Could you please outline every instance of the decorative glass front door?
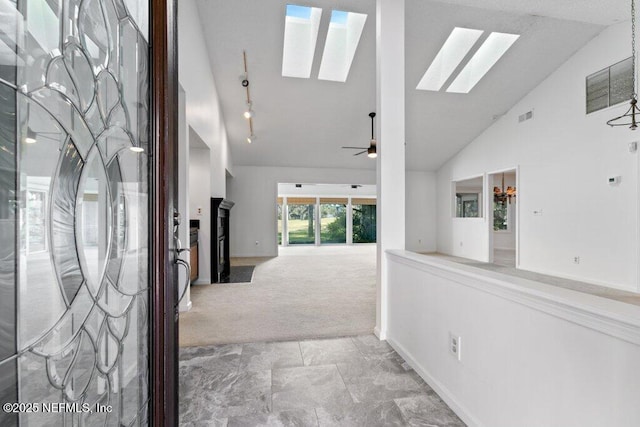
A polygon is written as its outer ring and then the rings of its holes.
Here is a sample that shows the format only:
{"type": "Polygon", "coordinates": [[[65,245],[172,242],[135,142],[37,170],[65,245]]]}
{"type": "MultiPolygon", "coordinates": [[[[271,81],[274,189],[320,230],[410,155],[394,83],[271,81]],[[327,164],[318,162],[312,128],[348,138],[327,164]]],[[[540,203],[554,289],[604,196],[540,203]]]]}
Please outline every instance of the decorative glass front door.
{"type": "Polygon", "coordinates": [[[149,388],[149,149],[149,88],[148,1],[135,0],[0,0],[0,379],[0,426],[124,426],[148,424],[149,388]]]}

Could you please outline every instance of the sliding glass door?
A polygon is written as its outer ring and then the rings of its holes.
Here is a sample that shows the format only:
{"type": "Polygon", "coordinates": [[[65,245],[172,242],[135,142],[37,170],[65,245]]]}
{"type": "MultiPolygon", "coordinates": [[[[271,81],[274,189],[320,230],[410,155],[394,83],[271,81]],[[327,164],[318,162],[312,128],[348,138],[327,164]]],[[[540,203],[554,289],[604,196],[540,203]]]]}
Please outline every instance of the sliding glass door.
{"type": "Polygon", "coordinates": [[[288,212],[287,219],[288,245],[315,244],[315,229],[316,225],[315,210],[316,198],[289,198],[287,201],[287,208],[288,212]]]}
{"type": "Polygon", "coordinates": [[[347,220],[347,210],[348,198],[320,198],[320,220],[321,224],[320,235],[320,244],[333,244],[346,243],[347,232],[346,228],[347,220]]]}
{"type": "Polygon", "coordinates": [[[358,199],[354,198],[352,201],[352,223],[353,243],[376,243],[376,200],[363,198],[358,199]]]}

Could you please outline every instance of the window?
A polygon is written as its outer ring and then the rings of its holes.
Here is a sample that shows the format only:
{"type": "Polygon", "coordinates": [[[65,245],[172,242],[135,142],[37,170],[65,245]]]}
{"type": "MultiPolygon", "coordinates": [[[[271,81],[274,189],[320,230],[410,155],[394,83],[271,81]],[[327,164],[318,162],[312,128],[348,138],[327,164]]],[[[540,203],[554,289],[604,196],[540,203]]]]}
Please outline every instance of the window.
{"type": "Polygon", "coordinates": [[[493,211],[493,227],[494,231],[508,231],[509,227],[508,226],[508,216],[509,208],[508,203],[494,202],[493,211]]]}
{"type": "Polygon", "coordinates": [[[346,223],[347,217],[346,212],[347,202],[347,198],[320,198],[320,238],[321,244],[328,243],[346,243],[346,223]]]}
{"type": "Polygon", "coordinates": [[[478,218],[482,217],[482,205],[483,183],[483,177],[477,177],[475,178],[454,182],[455,206],[454,216],[458,218],[478,218]]]}
{"type": "Polygon", "coordinates": [[[586,112],[587,114],[630,100],[633,92],[632,58],[628,58],[620,62],[586,77],[586,112]]]}
{"type": "Polygon", "coordinates": [[[283,199],[282,197],[278,197],[277,202],[277,227],[278,241],[278,245],[282,245],[282,231],[283,223],[282,219],[283,215],[283,199]]]}
{"type": "Polygon", "coordinates": [[[353,236],[353,243],[376,243],[376,199],[353,198],[352,201],[352,222],[353,226],[352,230],[353,236]]]}
{"type": "Polygon", "coordinates": [[[288,198],[288,216],[287,220],[288,242],[290,245],[301,244],[315,244],[315,208],[316,198],[288,198]]]}

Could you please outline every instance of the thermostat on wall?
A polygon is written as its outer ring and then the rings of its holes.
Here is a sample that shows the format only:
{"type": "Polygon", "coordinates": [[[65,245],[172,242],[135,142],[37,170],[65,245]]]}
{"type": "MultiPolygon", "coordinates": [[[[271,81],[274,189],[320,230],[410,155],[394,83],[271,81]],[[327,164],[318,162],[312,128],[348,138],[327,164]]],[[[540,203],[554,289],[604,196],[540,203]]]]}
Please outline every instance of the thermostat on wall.
{"type": "Polygon", "coordinates": [[[613,177],[609,177],[608,179],[608,183],[611,185],[615,185],[619,184],[621,180],[621,176],[615,176],[613,177]]]}

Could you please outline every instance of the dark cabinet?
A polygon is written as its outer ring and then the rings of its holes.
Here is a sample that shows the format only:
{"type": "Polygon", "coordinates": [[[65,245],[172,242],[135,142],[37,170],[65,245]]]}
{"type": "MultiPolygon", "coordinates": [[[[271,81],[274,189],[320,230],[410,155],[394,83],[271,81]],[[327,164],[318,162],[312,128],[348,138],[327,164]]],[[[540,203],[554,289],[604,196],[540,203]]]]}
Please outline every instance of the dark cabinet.
{"type": "Polygon", "coordinates": [[[229,229],[230,211],[234,204],[233,202],[222,198],[211,198],[211,229],[212,233],[211,256],[211,260],[212,282],[217,283],[228,281],[230,273],[229,229]]]}
{"type": "Polygon", "coordinates": [[[199,276],[199,265],[198,260],[199,254],[198,247],[199,249],[198,228],[192,226],[190,229],[190,260],[191,274],[190,279],[191,283],[195,282],[199,276]]]}

